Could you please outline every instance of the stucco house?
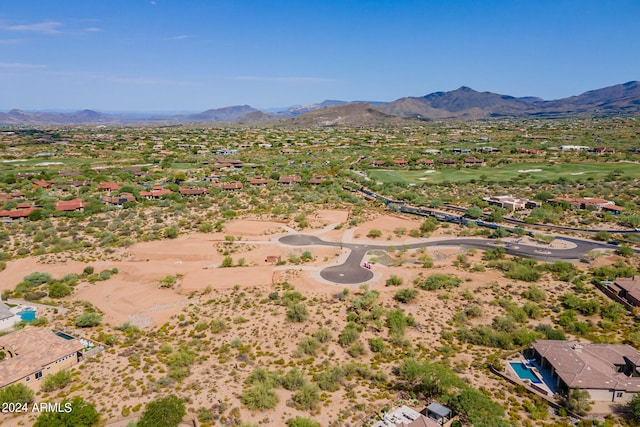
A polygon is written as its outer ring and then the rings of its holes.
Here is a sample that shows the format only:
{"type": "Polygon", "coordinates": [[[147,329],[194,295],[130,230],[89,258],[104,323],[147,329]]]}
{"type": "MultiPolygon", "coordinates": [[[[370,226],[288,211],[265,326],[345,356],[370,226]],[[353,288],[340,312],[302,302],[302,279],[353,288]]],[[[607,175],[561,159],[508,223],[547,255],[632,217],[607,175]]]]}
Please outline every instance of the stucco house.
{"type": "Polygon", "coordinates": [[[0,337],[0,352],[4,353],[4,357],[0,362],[0,388],[10,385],[22,383],[34,389],[38,388],[40,380],[45,376],[73,366],[82,360],[82,352],[84,345],[78,340],[69,335],[63,334],[59,335],[49,328],[40,328],[28,326],[22,329],[0,337]]]}
{"type": "Polygon", "coordinates": [[[553,340],[537,340],[527,352],[527,357],[534,358],[543,369],[550,369],[552,376],[556,382],[555,387],[559,393],[566,396],[572,388],[577,388],[588,391],[592,401],[628,402],[634,394],[640,392],[640,352],[628,345],[581,343],[575,341],[553,340]]]}

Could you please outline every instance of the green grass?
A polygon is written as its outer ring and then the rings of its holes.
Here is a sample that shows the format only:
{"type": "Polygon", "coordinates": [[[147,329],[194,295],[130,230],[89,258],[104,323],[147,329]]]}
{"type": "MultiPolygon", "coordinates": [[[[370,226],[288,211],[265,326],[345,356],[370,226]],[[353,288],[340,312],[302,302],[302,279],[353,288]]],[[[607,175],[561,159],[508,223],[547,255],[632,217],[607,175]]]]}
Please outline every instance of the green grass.
{"type": "Polygon", "coordinates": [[[584,181],[589,179],[600,180],[607,178],[611,174],[619,174],[618,177],[625,177],[640,178],[640,167],[634,163],[565,163],[551,164],[544,162],[520,163],[500,165],[495,167],[467,168],[441,168],[431,173],[427,170],[398,170],[370,169],[366,172],[372,180],[376,181],[406,185],[411,184],[456,182],[461,183],[468,182],[472,180],[491,182],[510,182],[514,181],[537,182],[545,180],[556,180],[562,177],[571,182],[584,181]],[[539,170],[538,172],[520,172],[520,171],[539,170]]]}

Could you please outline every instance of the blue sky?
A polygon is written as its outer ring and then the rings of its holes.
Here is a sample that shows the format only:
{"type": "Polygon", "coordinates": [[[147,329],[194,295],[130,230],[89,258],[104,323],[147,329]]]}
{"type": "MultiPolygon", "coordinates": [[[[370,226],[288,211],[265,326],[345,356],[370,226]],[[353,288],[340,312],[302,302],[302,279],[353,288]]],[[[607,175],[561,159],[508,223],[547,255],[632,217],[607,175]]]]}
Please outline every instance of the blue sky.
{"type": "Polygon", "coordinates": [[[469,0],[416,1],[356,0],[295,1],[195,0],[22,0],[5,2],[0,9],[0,109],[94,109],[104,111],[198,111],[230,105],[250,104],[258,109],[319,102],[325,99],[389,101],[405,96],[421,96],[431,92],[452,90],[464,85],[479,90],[519,96],[538,96],[551,99],[580,94],[584,91],[640,79],[640,0],[473,1],[469,0]]]}

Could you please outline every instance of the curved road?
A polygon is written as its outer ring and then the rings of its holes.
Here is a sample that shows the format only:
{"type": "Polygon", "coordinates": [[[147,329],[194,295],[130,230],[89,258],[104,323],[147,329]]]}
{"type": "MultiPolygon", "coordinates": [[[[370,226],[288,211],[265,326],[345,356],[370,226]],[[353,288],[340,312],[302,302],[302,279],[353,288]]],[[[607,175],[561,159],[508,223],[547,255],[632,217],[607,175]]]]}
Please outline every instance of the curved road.
{"type": "Polygon", "coordinates": [[[363,258],[368,251],[375,250],[388,250],[389,247],[415,249],[424,247],[453,246],[483,249],[495,248],[502,245],[508,254],[521,257],[537,259],[544,261],[567,260],[576,260],[589,251],[595,249],[616,249],[616,246],[603,243],[565,237],[558,237],[557,240],[563,240],[573,243],[575,247],[567,249],[553,249],[514,243],[504,244],[491,239],[465,238],[448,239],[404,245],[383,245],[329,242],[312,235],[297,234],[284,236],[278,239],[280,243],[293,246],[302,246],[319,245],[345,248],[350,249],[350,254],[344,263],[321,270],[320,275],[326,280],[339,284],[354,284],[366,282],[373,277],[373,272],[361,266],[363,258]]]}

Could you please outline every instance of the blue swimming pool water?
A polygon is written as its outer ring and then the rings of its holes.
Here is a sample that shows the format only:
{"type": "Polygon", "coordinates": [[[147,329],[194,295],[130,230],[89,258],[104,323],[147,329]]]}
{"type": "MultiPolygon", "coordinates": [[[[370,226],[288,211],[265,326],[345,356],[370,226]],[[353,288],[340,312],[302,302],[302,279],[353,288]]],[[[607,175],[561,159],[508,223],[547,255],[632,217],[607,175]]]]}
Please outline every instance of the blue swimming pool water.
{"type": "Polygon", "coordinates": [[[75,338],[74,337],[64,333],[60,331],[57,331],[56,334],[61,337],[67,340],[71,340],[75,338]]]}
{"type": "Polygon", "coordinates": [[[520,379],[527,379],[536,384],[540,384],[542,383],[534,373],[521,362],[510,362],[509,364],[520,379]]]}
{"type": "Polygon", "coordinates": [[[21,318],[23,322],[30,322],[34,320],[35,320],[36,314],[35,310],[25,310],[17,313],[21,318]]]}

